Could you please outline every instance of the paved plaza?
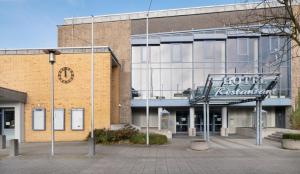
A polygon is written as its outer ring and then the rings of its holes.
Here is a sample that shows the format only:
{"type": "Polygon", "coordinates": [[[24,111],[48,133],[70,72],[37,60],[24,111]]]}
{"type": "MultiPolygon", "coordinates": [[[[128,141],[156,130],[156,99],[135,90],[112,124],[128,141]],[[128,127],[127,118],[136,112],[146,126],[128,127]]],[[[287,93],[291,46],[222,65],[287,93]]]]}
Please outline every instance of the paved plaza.
{"type": "Polygon", "coordinates": [[[255,146],[255,139],[247,139],[235,136],[227,138],[216,137],[211,137],[210,150],[201,152],[188,149],[191,138],[185,137],[175,137],[171,143],[167,145],[146,147],[142,145],[97,145],[96,149],[97,155],[93,158],[87,157],[87,142],[56,143],[56,156],[52,158],[49,156],[50,148],[50,143],[29,143],[21,144],[20,156],[16,157],[8,157],[8,150],[0,150],[0,174],[12,174],[16,173],[25,174],[71,173],[78,173],[87,174],[91,173],[124,174],[212,174],[240,174],[244,173],[249,174],[300,174],[300,151],[293,151],[280,149],[280,143],[273,142],[265,140],[263,146],[259,147],[255,146]]]}

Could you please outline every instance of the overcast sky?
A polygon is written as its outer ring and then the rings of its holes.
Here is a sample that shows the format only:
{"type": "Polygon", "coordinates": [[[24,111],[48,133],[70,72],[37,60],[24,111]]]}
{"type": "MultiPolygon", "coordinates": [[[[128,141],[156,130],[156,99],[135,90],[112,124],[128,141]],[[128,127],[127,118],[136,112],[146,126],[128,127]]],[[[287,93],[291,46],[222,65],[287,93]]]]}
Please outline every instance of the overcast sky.
{"type": "MultiPolygon", "coordinates": [[[[56,25],[63,23],[63,19],[67,17],[78,16],[101,15],[106,14],[130,12],[143,11],[147,10],[150,0],[0,0],[0,49],[9,48],[32,48],[57,47],[57,30],[56,25]]],[[[153,0],[151,10],[192,7],[226,4],[230,4],[244,1],[238,0],[153,0]]]]}

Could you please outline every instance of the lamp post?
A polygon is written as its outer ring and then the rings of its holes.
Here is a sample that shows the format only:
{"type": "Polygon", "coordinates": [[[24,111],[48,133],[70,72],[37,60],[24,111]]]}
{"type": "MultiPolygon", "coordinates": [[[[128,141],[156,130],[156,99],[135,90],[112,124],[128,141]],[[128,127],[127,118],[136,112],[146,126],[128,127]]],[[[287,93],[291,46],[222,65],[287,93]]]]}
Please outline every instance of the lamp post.
{"type": "Polygon", "coordinates": [[[146,16],[146,47],[147,65],[147,86],[146,109],[146,141],[147,147],[149,144],[149,106],[150,88],[150,68],[149,63],[150,65],[149,47],[149,14],[152,2],[152,0],[151,0],[149,6],[146,16]]]}
{"type": "Polygon", "coordinates": [[[89,145],[89,149],[88,156],[92,157],[93,156],[95,155],[95,149],[94,132],[94,17],[95,16],[91,15],[92,20],[91,23],[91,136],[88,143],[89,145]]]}
{"type": "Polygon", "coordinates": [[[55,140],[54,129],[54,64],[56,61],[56,60],[55,56],[60,54],[61,53],[57,50],[53,49],[46,49],[48,50],[43,50],[45,54],[49,54],[49,61],[51,69],[50,72],[50,82],[51,80],[50,90],[51,110],[51,156],[54,156],[54,144],[55,140]]]}

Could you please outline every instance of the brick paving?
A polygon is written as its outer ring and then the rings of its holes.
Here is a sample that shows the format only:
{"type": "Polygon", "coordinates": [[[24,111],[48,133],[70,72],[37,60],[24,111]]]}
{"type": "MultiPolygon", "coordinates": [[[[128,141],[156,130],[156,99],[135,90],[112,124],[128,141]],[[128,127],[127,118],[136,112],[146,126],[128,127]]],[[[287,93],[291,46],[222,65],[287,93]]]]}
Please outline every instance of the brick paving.
{"type": "Polygon", "coordinates": [[[11,174],[18,173],[27,174],[74,173],[91,174],[89,173],[106,174],[202,174],[239,174],[243,173],[250,174],[284,174],[300,174],[300,151],[293,151],[280,149],[280,144],[278,143],[265,140],[263,146],[259,147],[255,146],[255,140],[238,137],[223,138],[219,137],[212,137],[209,150],[200,152],[191,150],[188,148],[191,138],[185,137],[176,137],[172,143],[167,145],[146,147],[142,145],[97,145],[97,155],[93,158],[86,157],[87,149],[87,142],[57,143],[56,148],[56,155],[53,159],[49,156],[50,148],[50,143],[26,143],[21,145],[21,155],[17,157],[8,157],[8,150],[0,150],[0,174],[11,174]]]}

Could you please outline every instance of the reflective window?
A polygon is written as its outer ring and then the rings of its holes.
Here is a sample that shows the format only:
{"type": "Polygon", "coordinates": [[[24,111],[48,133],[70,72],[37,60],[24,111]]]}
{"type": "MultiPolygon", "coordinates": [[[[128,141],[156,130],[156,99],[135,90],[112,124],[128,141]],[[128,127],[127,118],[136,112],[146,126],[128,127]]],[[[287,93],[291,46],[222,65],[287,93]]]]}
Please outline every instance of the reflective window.
{"type": "MultiPolygon", "coordinates": [[[[255,73],[262,72],[266,73],[281,72],[280,82],[276,90],[278,96],[290,96],[290,82],[289,78],[290,66],[286,47],[288,39],[280,36],[264,36],[260,37],[241,37],[243,38],[230,37],[225,40],[207,40],[195,41],[192,43],[163,43],[159,45],[149,45],[150,67],[150,77],[149,81],[150,93],[150,97],[154,99],[162,98],[169,99],[187,98],[182,93],[187,89],[204,85],[209,74],[240,73],[255,73]]],[[[139,94],[139,98],[146,98],[147,82],[147,53],[146,46],[132,46],[132,86],[139,94]]]]}
{"type": "Polygon", "coordinates": [[[257,73],[258,71],[258,38],[230,38],[228,39],[227,40],[227,61],[228,59],[227,65],[228,69],[227,70],[228,73],[257,73]]]}
{"type": "Polygon", "coordinates": [[[194,67],[194,82],[195,86],[202,86],[205,84],[208,74],[226,73],[225,72],[225,41],[220,41],[208,40],[206,41],[200,41],[194,42],[194,62],[195,60],[194,67]]]}

